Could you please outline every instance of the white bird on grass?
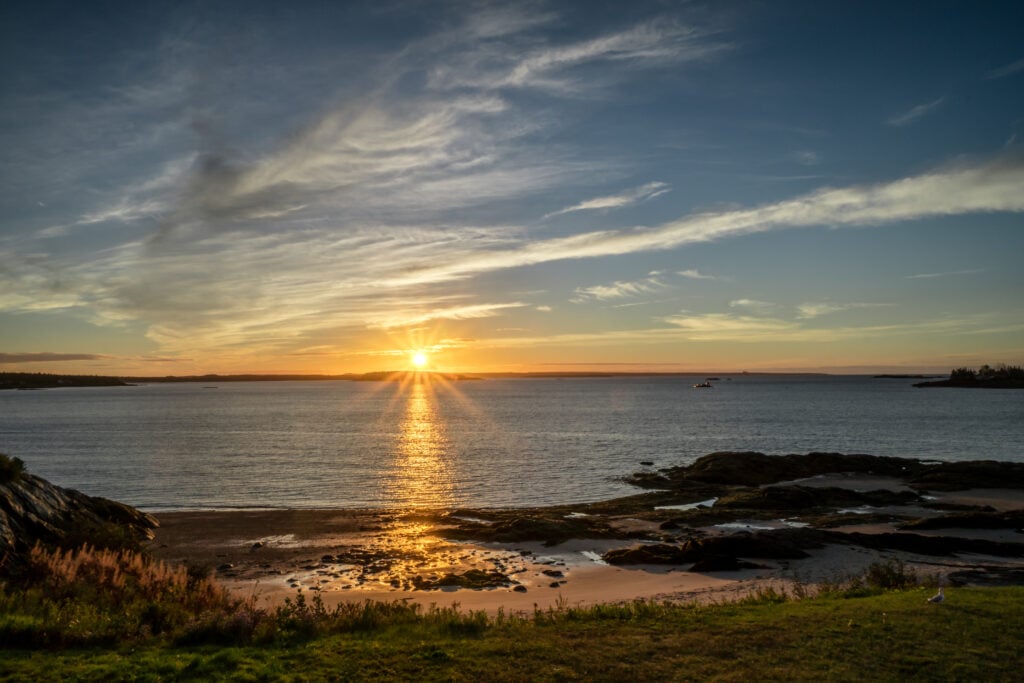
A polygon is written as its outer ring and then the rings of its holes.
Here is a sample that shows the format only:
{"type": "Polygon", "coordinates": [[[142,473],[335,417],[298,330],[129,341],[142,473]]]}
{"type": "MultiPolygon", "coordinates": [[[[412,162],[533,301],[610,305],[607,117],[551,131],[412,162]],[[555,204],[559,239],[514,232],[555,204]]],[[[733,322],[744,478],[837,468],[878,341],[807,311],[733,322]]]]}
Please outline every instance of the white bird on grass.
{"type": "Polygon", "coordinates": [[[936,595],[928,599],[928,603],[941,603],[944,601],[944,597],[943,588],[940,586],[936,595]]]}

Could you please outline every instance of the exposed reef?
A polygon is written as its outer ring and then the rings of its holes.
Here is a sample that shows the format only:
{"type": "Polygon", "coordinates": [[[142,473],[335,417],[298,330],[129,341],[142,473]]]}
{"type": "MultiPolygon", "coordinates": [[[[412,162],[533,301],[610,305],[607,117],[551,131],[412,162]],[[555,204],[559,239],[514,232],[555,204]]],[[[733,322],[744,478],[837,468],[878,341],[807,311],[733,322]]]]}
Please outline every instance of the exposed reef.
{"type": "MultiPolygon", "coordinates": [[[[996,511],[985,505],[934,502],[931,492],[1024,489],[1024,464],[989,461],[941,463],[917,459],[854,454],[816,453],[773,456],[755,452],[719,452],[702,457],[690,465],[638,472],[626,480],[652,492],[593,504],[523,510],[478,510],[437,516],[438,534],[447,538],[497,542],[538,541],[550,546],[572,539],[632,539],[636,545],[614,548],[603,554],[603,561],[616,565],[673,565],[692,572],[715,572],[762,568],[757,560],[794,560],[808,557],[808,551],[834,545],[949,559],[964,554],[1016,559],[1024,556],[1024,543],[1012,534],[1024,532],[1024,510],[996,511]],[[943,529],[1004,531],[1010,534],[997,539],[968,537],[963,534],[928,535],[927,531],[943,529]]],[[[990,568],[985,575],[1013,581],[1017,567],[1008,573],[990,568]]]]}
{"type": "Polygon", "coordinates": [[[898,478],[912,489],[953,491],[971,488],[1024,488],[1024,464],[986,460],[961,462],[938,462],[909,458],[856,454],[822,453],[771,455],[755,452],[717,452],[700,458],[691,465],[666,468],[653,472],[638,472],[627,478],[628,482],[642,488],[676,491],[706,490],[708,484],[727,486],[760,486],[830,474],[857,474],[898,478]]]}

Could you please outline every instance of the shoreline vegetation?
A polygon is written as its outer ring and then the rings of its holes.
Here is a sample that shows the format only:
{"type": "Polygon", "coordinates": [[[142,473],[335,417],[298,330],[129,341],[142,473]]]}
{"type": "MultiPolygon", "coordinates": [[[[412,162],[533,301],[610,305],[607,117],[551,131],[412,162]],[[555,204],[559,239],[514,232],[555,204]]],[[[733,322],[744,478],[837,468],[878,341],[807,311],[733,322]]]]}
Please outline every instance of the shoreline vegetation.
{"type": "Polygon", "coordinates": [[[1000,364],[994,367],[984,365],[976,371],[968,368],[960,368],[952,370],[948,379],[939,381],[916,383],[915,387],[923,388],[940,387],[973,388],[1017,389],[1024,388],[1024,367],[1000,364]]]}
{"type": "Polygon", "coordinates": [[[522,509],[426,510],[285,510],[165,513],[155,518],[117,503],[58,488],[30,474],[18,458],[0,457],[0,529],[9,530],[0,553],[0,674],[15,678],[259,679],[285,677],[430,680],[647,679],[734,677],[787,680],[880,678],[1013,678],[1024,645],[1018,630],[1005,628],[1024,611],[1024,464],[988,461],[938,463],[916,459],[829,453],[785,455],[714,453],[685,466],[641,470],[628,479],[646,492],[598,503],[522,509]],[[663,592],[690,580],[716,590],[663,592]],[[944,604],[927,602],[940,585],[947,591],[944,604]],[[622,588],[642,584],[647,592],[638,600],[622,588]],[[574,601],[591,583],[596,601],[574,601]],[[958,647],[937,647],[955,637],[958,647]]]}

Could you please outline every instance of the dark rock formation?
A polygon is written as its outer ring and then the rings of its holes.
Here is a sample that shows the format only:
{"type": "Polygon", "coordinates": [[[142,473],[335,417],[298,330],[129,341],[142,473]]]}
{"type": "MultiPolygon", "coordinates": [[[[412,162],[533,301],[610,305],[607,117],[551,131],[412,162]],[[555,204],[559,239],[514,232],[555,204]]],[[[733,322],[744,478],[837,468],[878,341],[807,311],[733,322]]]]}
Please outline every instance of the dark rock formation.
{"type": "Polygon", "coordinates": [[[959,553],[967,553],[1005,557],[1024,557],[1024,544],[941,536],[936,537],[907,533],[844,533],[835,531],[801,528],[797,529],[782,529],[711,537],[688,541],[680,545],[665,544],[643,545],[609,551],[602,558],[607,562],[614,565],[707,563],[699,566],[725,565],[723,558],[795,559],[810,557],[805,550],[820,548],[828,544],[848,545],[885,550],[896,550],[930,556],[952,556],[959,553]]]}
{"type": "Polygon", "coordinates": [[[778,511],[807,510],[817,508],[851,507],[868,505],[873,506],[904,505],[920,500],[920,495],[908,491],[898,492],[883,490],[861,492],[850,489],[831,487],[808,487],[792,485],[743,490],[720,499],[716,504],[716,508],[735,508],[778,511]]]}
{"type": "Polygon", "coordinates": [[[7,481],[0,481],[0,574],[10,574],[18,570],[27,554],[36,543],[58,547],[71,547],[87,543],[100,547],[117,547],[130,546],[153,536],[152,530],[158,525],[156,519],[129,506],[102,498],[89,496],[75,490],[58,487],[39,477],[23,473],[7,481]]]}
{"type": "Polygon", "coordinates": [[[829,534],[830,542],[847,544],[876,549],[894,550],[939,557],[950,557],[961,553],[965,553],[1003,557],[1024,557],[1024,543],[1011,543],[947,536],[925,536],[913,533],[845,533],[829,531],[823,531],[819,533],[829,534]]]}
{"type": "Polygon", "coordinates": [[[662,544],[641,545],[608,551],[603,557],[606,562],[617,565],[642,564],[680,564],[704,562],[722,562],[722,558],[750,557],[772,559],[801,559],[810,556],[801,548],[813,548],[822,546],[822,537],[812,530],[795,529],[750,533],[741,533],[725,536],[716,536],[688,541],[680,545],[662,544]]]}
{"type": "Polygon", "coordinates": [[[627,478],[628,482],[643,488],[688,492],[700,486],[714,485],[720,487],[761,486],[827,474],[854,473],[897,478],[915,489],[960,490],[971,488],[1003,488],[1024,489],[1024,463],[980,461],[929,463],[920,459],[856,454],[824,453],[769,455],[757,452],[718,452],[701,457],[691,465],[667,468],[654,472],[638,472],[627,478]]]}
{"type": "Polygon", "coordinates": [[[953,491],[974,488],[1024,489],[1024,464],[990,460],[951,462],[923,465],[920,470],[908,483],[914,488],[926,490],[953,491]]]}
{"type": "Polygon", "coordinates": [[[528,541],[542,541],[547,545],[553,545],[575,538],[620,538],[625,537],[624,533],[611,528],[604,520],[584,518],[553,518],[515,513],[509,518],[489,524],[462,520],[457,527],[442,531],[445,537],[455,539],[510,543],[528,541]]]}
{"type": "Polygon", "coordinates": [[[461,574],[455,573],[448,574],[436,579],[431,579],[418,576],[412,576],[412,584],[416,590],[428,590],[449,587],[458,587],[475,589],[513,585],[512,581],[506,575],[496,571],[487,572],[479,569],[471,569],[461,574]]]}
{"type": "Polygon", "coordinates": [[[970,512],[944,515],[939,517],[919,519],[901,525],[900,529],[913,530],[928,530],[953,528],[970,529],[1024,529],[1024,510],[1014,510],[1006,512],[970,512]]]}
{"type": "Polygon", "coordinates": [[[913,459],[855,454],[846,455],[837,453],[811,453],[804,455],[768,455],[757,452],[717,452],[699,458],[692,465],[667,468],[656,473],[636,473],[628,481],[644,488],[686,488],[692,483],[716,484],[726,486],[758,486],[830,473],[856,472],[901,477],[913,472],[919,462],[913,459]]]}
{"type": "Polygon", "coordinates": [[[684,564],[692,561],[687,554],[682,546],[667,544],[647,544],[625,548],[613,549],[604,554],[602,559],[610,564],[617,565],[656,564],[684,564]]]}
{"type": "Polygon", "coordinates": [[[710,556],[697,561],[690,569],[691,572],[703,573],[727,571],[737,571],[747,569],[767,569],[768,567],[733,557],[727,556],[710,556]]]}

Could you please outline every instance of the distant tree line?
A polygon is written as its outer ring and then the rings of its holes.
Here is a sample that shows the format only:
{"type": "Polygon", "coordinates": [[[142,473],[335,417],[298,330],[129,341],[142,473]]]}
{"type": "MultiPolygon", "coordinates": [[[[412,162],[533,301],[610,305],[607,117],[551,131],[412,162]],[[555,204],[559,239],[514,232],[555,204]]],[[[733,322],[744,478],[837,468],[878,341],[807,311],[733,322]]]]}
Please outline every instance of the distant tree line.
{"type": "Polygon", "coordinates": [[[1012,388],[1024,388],[1024,367],[998,364],[994,367],[986,364],[976,370],[963,367],[952,370],[949,379],[935,382],[926,382],[915,384],[916,387],[1012,388]]]}
{"type": "Polygon", "coordinates": [[[997,364],[994,368],[986,364],[981,366],[977,371],[969,368],[958,368],[951,371],[950,379],[956,381],[977,381],[1012,380],[1024,380],[1024,368],[1017,366],[1011,366],[1004,364],[997,364]]]}
{"type": "Polygon", "coordinates": [[[103,376],[79,375],[57,375],[46,373],[34,373],[0,372],[0,389],[38,389],[62,387],[107,386],[123,386],[127,383],[120,378],[103,376]]]}

